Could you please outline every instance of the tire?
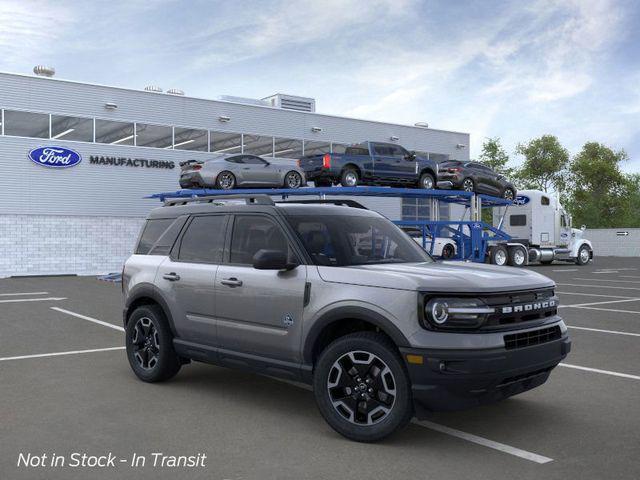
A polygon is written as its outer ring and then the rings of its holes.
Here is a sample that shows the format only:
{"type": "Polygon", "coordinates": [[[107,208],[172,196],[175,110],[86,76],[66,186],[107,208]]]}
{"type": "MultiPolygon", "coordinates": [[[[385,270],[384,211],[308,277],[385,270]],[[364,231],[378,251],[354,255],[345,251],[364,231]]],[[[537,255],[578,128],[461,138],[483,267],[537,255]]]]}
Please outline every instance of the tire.
{"type": "Polygon", "coordinates": [[[299,189],[302,185],[302,176],[298,172],[294,171],[289,171],[285,176],[284,187],[290,189],[299,189]]]}
{"type": "Polygon", "coordinates": [[[470,178],[466,178],[462,181],[461,185],[461,189],[464,191],[471,192],[475,192],[475,182],[470,178]]]}
{"type": "Polygon", "coordinates": [[[373,442],[383,439],[406,425],[413,416],[413,404],[410,380],[404,364],[398,353],[394,344],[383,334],[371,332],[358,332],[341,337],[330,344],[320,355],[315,366],[313,383],[316,402],[323,417],[334,430],[349,439],[361,442],[373,442]],[[364,412],[356,408],[361,402],[370,407],[364,412]],[[348,374],[349,367],[356,368],[355,373],[348,374]]]}
{"type": "Polygon", "coordinates": [[[125,340],[127,356],[132,369],[139,379],[151,383],[165,381],[175,376],[181,368],[181,362],[173,347],[173,337],[164,314],[160,307],[156,305],[144,305],[135,309],[130,316],[125,331],[125,340]]]}
{"type": "Polygon", "coordinates": [[[507,249],[501,245],[497,245],[492,248],[491,253],[490,259],[492,264],[496,265],[503,266],[507,264],[509,258],[507,249]]]}
{"type": "Polygon", "coordinates": [[[436,185],[435,180],[433,175],[429,173],[423,173],[420,177],[418,185],[418,188],[423,189],[435,189],[436,185]]]}
{"type": "Polygon", "coordinates": [[[588,264],[591,258],[591,253],[590,249],[587,245],[583,245],[578,249],[578,254],[576,258],[576,264],[582,266],[588,264]]]}
{"type": "Polygon", "coordinates": [[[233,173],[228,171],[224,171],[220,172],[216,178],[216,188],[224,190],[230,190],[236,187],[236,179],[233,173]]]}
{"type": "Polygon", "coordinates": [[[358,173],[354,168],[349,167],[344,169],[341,176],[340,184],[344,187],[354,187],[358,185],[360,179],[358,173]]]}
{"type": "Polygon", "coordinates": [[[518,246],[508,248],[508,265],[516,267],[522,267],[526,265],[527,261],[527,252],[524,248],[519,246],[518,246]]]}
{"type": "Polygon", "coordinates": [[[448,243],[443,246],[442,253],[441,257],[444,259],[450,259],[454,257],[455,255],[455,247],[451,244],[448,243]]]}
{"type": "Polygon", "coordinates": [[[513,201],[515,198],[515,193],[513,189],[509,187],[508,187],[504,189],[502,196],[504,199],[513,201]]]}

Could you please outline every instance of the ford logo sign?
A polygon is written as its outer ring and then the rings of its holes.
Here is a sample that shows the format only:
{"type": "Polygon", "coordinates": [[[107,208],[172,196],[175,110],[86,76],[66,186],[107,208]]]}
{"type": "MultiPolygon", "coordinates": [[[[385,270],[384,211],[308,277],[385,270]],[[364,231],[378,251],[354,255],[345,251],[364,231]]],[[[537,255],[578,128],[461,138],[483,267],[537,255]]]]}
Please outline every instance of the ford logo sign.
{"type": "Polygon", "coordinates": [[[31,150],[28,154],[29,159],[35,163],[42,166],[54,168],[67,168],[72,167],[78,164],[82,161],[81,155],[75,151],[64,147],[46,146],[48,147],[39,147],[31,150]]]}
{"type": "Polygon", "coordinates": [[[530,199],[528,196],[522,195],[517,195],[515,201],[514,199],[514,204],[517,205],[526,205],[528,202],[529,204],[530,199]]]}

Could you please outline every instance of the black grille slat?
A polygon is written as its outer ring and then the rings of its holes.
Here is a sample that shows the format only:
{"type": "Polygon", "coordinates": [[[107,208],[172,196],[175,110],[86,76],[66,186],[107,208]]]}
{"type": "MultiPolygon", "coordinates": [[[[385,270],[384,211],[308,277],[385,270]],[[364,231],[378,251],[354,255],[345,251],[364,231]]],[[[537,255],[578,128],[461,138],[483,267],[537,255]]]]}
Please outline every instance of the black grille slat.
{"type": "Polygon", "coordinates": [[[554,326],[552,327],[542,329],[516,333],[507,335],[504,336],[505,347],[507,350],[521,348],[545,343],[561,338],[561,331],[559,326],[554,326]]]}

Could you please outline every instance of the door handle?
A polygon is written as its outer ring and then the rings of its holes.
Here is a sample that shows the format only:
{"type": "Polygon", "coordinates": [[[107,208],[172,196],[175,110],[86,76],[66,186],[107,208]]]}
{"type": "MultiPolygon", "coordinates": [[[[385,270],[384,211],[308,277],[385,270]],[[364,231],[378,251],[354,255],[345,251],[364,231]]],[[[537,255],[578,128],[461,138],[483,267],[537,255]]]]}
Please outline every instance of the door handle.
{"type": "Polygon", "coordinates": [[[221,280],[221,284],[234,288],[234,287],[238,287],[243,285],[243,282],[234,277],[229,278],[221,280]]]}
{"type": "Polygon", "coordinates": [[[163,274],[163,278],[170,281],[176,281],[180,280],[180,276],[174,272],[170,272],[172,273],[167,273],[163,274]]]}

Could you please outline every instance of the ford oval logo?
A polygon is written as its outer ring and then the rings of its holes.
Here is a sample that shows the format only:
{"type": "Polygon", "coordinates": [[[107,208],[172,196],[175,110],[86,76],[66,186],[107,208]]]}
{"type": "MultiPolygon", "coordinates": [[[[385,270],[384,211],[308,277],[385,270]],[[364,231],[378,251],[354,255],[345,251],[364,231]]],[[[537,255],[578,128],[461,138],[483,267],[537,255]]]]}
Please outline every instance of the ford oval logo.
{"type": "Polygon", "coordinates": [[[56,168],[67,168],[72,167],[78,164],[82,161],[81,155],[75,151],[67,148],[54,146],[49,146],[45,147],[39,147],[31,150],[28,155],[29,159],[35,163],[42,166],[56,168]]]}
{"type": "Polygon", "coordinates": [[[514,204],[517,205],[526,205],[528,202],[529,204],[530,199],[528,196],[522,195],[517,195],[515,201],[514,199],[514,204]]]}

